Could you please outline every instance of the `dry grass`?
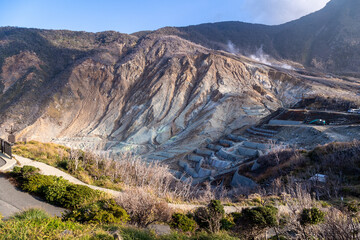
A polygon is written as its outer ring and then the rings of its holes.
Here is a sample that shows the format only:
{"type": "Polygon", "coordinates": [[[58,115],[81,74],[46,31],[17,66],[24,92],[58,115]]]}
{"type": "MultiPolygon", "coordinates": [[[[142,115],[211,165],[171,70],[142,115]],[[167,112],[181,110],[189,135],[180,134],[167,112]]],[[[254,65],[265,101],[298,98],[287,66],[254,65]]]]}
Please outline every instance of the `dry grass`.
{"type": "Polygon", "coordinates": [[[157,198],[147,192],[147,191],[140,188],[129,189],[117,198],[117,203],[127,211],[131,218],[131,223],[141,227],[145,227],[155,222],[167,222],[171,219],[172,211],[168,205],[165,201],[157,199],[157,198]]]}
{"type": "Polygon", "coordinates": [[[69,173],[75,177],[86,183],[116,190],[139,188],[145,189],[154,196],[172,201],[185,201],[194,198],[196,191],[192,188],[190,183],[183,183],[176,179],[170,172],[168,166],[157,162],[148,163],[142,160],[140,157],[134,156],[129,153],[124,153],[114,159],[104,158],[89,152],[84,152],[80,150],[71,149],[63,146],[51,143],[42,143],[34,141],[27,142],[29,143],[19,142],[14,148],[14,153],[19,155],[57,167],[69,173]]]}
{"type": "Polygon", "coordinates": [[[43,143],[35,141],[30,141],[26,143],[24,142],[17,142],[13,148],[13,153],[21,156],[35,160],[41,162],[51,165],[56,165],[57,162],[63,159],[69,158],[70,154],[70,148],[60,145],[52,143],[43,143]]]}
{"type": "Polygon", "coordinates": [[[305,163],[307,159],[303,152],[293,149],[278,149],[280,150],[275,150],[268,154],[260,157],[257,161],[261,166],[258,170],[252,172],[248,171],[251,169],[244,169],[242,174],[249,177],[253,179],[257,182],[262,182],[266,180],[278,178],[280,176],[286,175],[298,168],[305,163]]]}
{"type": "Polygon", "coordinates": [[[128,153],[124,153],[119,157],[113,160],[103,160],[109,162],[112,166],[114,177],[117,177],[122,184],[124,189],[129,189],[136,188],[145,189],[150,193],[157,197],[165,199],[168,201],[174,201],[189,200],[193,195],[191,184],[182,182],[177,179],[171,174],[167,165],[164,165],[158,162],[153,162],[149,163],[144,161],[139,157],[134,156],[128,153]]]}

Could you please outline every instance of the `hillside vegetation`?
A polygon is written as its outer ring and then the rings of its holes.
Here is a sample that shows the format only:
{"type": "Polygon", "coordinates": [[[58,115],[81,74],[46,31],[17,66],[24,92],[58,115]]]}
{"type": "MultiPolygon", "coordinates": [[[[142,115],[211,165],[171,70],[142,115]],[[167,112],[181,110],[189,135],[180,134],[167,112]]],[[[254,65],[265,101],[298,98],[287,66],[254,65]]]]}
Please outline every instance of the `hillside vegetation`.
{"type": "Polygon", "coordinates": [[[147,163],[140,158],[127,153],[125,153],[114,159],[105,158],[85,151],[71,149],[58,144],[30,141],[26,143],[18,142],[13,148],[13,152],[18,155],[42,162],[62,170],[72,175],[85,183],[115,190],[133,191],[135,189],[141,189],[148,192],[157,197],[171,201],[184,201],[194,199],[202,194],[192,189],[190,184],[181,182],[175,178],[169,171],[169,167],[158,162],[147,163]]]}
{"type": "MultiPolygon", "coordinates": [[[[218,237],[226,239],[250,239],[271,233],[274,238],[292,239],[297,238],[306,239],[311,237],[325,239],[358,239],[360,230],[359,220],[360,208],[357,191],[359,183],[358,174],[360,158],[358,141],[348,143],[333,143],[317,147],[311,151],[285,150],[279,150],[259,158],[258,162],[261,166],[258,170],[247,175],[261,183],[261,187],[253,190],[239,189],[224,199],[224,193],[219,195],[213,193],[218,189],[197,186],[190,189],[203,194],[202,202],[207,201],[206,205],[188,212],[174,211],[167,206],[164,195],[159,195],[154,186],[147,188],[151,182],[145,182],[141,187],[133,188],[122,186],[126,190],[118,198],[111,200],[107,195],[100,195],[96,198],[97,193],[88,193],[89,189],[75,190],[80,195],[73,195],[75,199],[71,200],[71,189],[76,187],[58,178],[40,175],[35,169],[27,167],[15,168],[13,175],[22,189],[36,194],[51,203],[68,208],[69,212],[64,216],[62,221],[71,221],[80,223],[87,226],[95,224],[99,231],[105,231],[110,234],[109,228],[103,226],[116,224],[118,229],[123,229],[125,223],[142,228],[147,228],[155,223],[170,225],[174,231],[172,235],[158,236],[145,230],[132,230],[148,239],[214,239],[218,237]],[[230,213],[225,213],[222,203],[215,198],[222,199],[226,204],[236,206],[240,210],[230,213]],[[324,174],[328,177],[325,183],[308,180],[316,173],[324,174]],[[204,193],[209,196],[204,199],[204,193]],[[211,235],[221,232],[221,235],[211,235]]],[[[22,149],[24,155],[38,157],[42,161],[57,162],[46,158],[58,157],[46,152],[42,154],[34,146],[44,146],[44,144],[34,142],[26,144],[20,143],[14,149],[22,149]]],[[[141,165],[135,165],[133,173],[139,173],[133,177],[141,176],[141,169],[146,169],[141,165]]],[[[61,152],[65,148],[55,145],[50,145],[49,152],[58,147],[61,152]]],[[[72,150],[65,149],[70,154],[72,150]]]]}
{"type": "Polygon", "coordinates": [[[242,174],[254,179],[258,182],[265,183],[279,181],[279,183],[285,183],[293,181],[302,182],[319,198],[327,200],[337,199],[341,197],[360,198],[359,190],[360,182],[359,176],[360,172],[360,141],[354,141],[352,142],[336,142],[327,144],[323,146],[319,146],[310,151],[288,149],[274,152],[261,157],[257,160],[261,167],[255,171],[250,171],[246,168],[241,170],[242,174]],[[326,183],[308,180],[316,174],[321,174],[326,176],[326,183]]]}
{"type": "Polygon", "coordinates": [[[136,228],[130,226],[126,227],[121,225],[107,224],[96,225],[92,224],[83,224],[70,221],[65,221],[55,217],[50,216],[42,210],[36,209],[30,209],[21,213],[17,214],[8,220],[0,221],[0,238],[9,240],[40,239],[71,239],[94,240],[106,240],[119,239],[116,237],[120,236],[125,240],[194,240],[198,239],[209,240],[234,240],[236,239],[224,233],[214,234],[209,234],[205,232],[199,233],[193,236],[189,236],[181,233],[174,233],[163,236],[158,236],[149,230],[136,228]]]}

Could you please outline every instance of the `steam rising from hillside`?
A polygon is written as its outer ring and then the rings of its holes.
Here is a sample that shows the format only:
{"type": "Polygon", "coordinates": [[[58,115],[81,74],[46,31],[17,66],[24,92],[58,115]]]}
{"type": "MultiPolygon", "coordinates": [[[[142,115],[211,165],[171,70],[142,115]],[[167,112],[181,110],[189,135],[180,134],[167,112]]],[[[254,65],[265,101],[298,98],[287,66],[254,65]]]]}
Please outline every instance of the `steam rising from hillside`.
{"type": "Polygon", "coordinates": [[[250,58],[259,62],[264,63],[262,64],[272,65],[269,60],[270,56],[264,53],[262,44],[261,47],[258,49],[257,49],[255,54],[254,55],[250,55],[250,58]]]}
{"type": "MultiPolygon", "coordinates": [[[[280,64],[269,56],[269,55],[265,53],[263,49],[263,45],[261,45],[260,48],[256,49],[256,50],[255,54],[249,55],[248,57],[258,62],[271,66],[282,67],[280,68],[291,70],[293,69],[293,67],[287,64],[280,64]]],[[[233,42],[229,40],[227,43],[227,46],[226,51],[227,51],[235,55],[241,54],[240,53],[240,51],[233,42]]]]}
{"type": "Polygon", "coordinates": [[[249,56],[250,58],[254,60],[262,63],[268,65],[273,66],[280,67],[284,69],[292,70],[293,68],[293,67],[287,64],[278,64],[273,60],[272,60],[270,56],[264,53],[263,49],[263,45],[261,45],[261,47],[257,49],[255,54],[249,56]]]}
{"type": "Polygon", "coordinates": [[[236,47],[229,39],[227,46],[227,51],[233,54],[239,54],[239,49],[237,48],[236,47]]]}

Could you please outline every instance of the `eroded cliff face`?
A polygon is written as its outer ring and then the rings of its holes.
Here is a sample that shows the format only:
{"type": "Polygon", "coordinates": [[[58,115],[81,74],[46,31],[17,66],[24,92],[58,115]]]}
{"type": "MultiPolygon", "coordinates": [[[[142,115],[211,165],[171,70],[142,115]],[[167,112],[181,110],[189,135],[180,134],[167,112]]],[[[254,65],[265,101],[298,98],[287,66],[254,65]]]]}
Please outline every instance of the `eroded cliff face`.
{"type": "Polygon", "coordinates": [[[76,59],[48,81],[43,63],[34,51],[25,52],[6,58],[2,67],[1,81],[3,88],[2,100],[5,101],[6,96],[12,96],[12,102],[1,106],[6,112],[1,120],[2,129],[12,125],[19,130],[16,137],[45,141],[51,141],[94,151],[104,151],[108,154],[115,154],[121,151],[133,151],[139,154],[146,154],[172,149],[173,156],[193,150],[207,141],[214,140],[224,134],[246,125],[250,125],[282,106],[289,106],[297,102],[305,94],[344,95],[355,96],[351,90],[338,83],[336,92],[324,76],[319,82],[314,78],[303,76],[291,70],[273,68],[243,57],[220,51],[214,51],[175,36],[162,35],[154,33],[137,40],[124,42],[118,41],[99,47],[97,51],[90,51],[86,56],[76,59]],[[27,78],[31,78],[27,93],[16,98],[16,85],[24,82],[27,78]],[[38,81],[45,82],[39,85],[38,81]]]}
{"type": "Polygon", "coordinates": [[[5,62],[2,67],[2,71],[0,77],[3,81],[2,82],[3,86],[2,93],[4,93],[20,78],[25,78],[25,81],[33,78],[33,73],[30,71],[34,69],[39,70],[42,63],[35,53],[26,51],[13,56],[6,58],[5,62]]]}

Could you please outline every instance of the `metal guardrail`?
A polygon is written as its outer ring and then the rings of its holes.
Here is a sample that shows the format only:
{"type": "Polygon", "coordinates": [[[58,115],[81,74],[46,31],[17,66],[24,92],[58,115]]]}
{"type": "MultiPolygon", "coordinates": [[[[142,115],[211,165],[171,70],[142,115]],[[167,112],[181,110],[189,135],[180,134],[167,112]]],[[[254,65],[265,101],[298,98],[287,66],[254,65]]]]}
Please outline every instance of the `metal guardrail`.
{"type": "Polygon", "coordinates": [[[8,142],[0,138],[0,149],[1,153],[7,154],[10,157],[12,157],[12,145],[8,142]]]}

